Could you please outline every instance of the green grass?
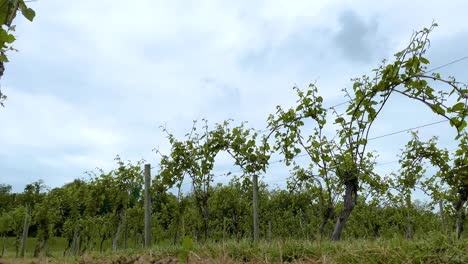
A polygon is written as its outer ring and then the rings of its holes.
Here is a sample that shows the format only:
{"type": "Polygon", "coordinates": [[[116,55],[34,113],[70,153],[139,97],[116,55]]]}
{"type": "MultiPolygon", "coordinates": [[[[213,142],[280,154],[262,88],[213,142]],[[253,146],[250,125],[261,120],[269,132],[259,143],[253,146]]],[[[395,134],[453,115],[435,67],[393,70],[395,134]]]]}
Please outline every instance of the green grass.
{"type": "MultiPolygon", "coordinates": [[[[291,262],[295,261],[313,263],[453,263],[468,263],[468,239],[457,241],[441,236],[432,236],[426,238],[422,237],[412,240],[408,240],[401,238],[368,240],[360,239],[342,241],[337,243],[328,241],[310,241],[293,239],[275,240],[271,242],[263,241],[255,243],[249,240],[218,242],[210,242],[196,245],[190,254],[191,263],[209,259],[214,259],[220,262],[232,261],[237,262],[254,262],[258,263],[285,262],[291,262]]],[[[86,263],[86,259],[95,261],[100,260],[118,260],[119,258],[151,254],[154,259],[177,258],[182,247],[167,244],[153,246],[151,250],[131,249],[115,252],[107,251],[103,253],[90,252],[83,256],[63,257],[64,239],[54,238],[49,246],[51,253],[49,260],[59,261],[61,263],[77,263],[82,262],[86,263]]],[[[28,244],[28,257],[32,254],[34,239],[29,239],[28,244]]],[[[13,260],[14,254],[14,246],[13,251],[8,253],[7,259],[16,263],[23,263],[18,260],[13,260]]]]}
{"type": "MultiPolygon", "coordinates": [[[[63,251],[65,248],[66,244],[66,240],[63,238],[58,237],[54,237],[50,239],[48,243],[48,247],[49,251],[54,252],[57,254],[59,252],[63,253],[63,251]]],[[[8,258],[12,258],[15,257],[16,252],[15,247],[15,238],[11,237],[7,237],[9,238],[6,238],[5,247],[5,253],[4,257],[8,258]]],[[[36,243],[36,238],[28,238],[26,245],[26,248],[25,255],[31,257],[34,251],[36,243]]],[[[0,254],[3,247],[3,240],[4,239],[0,238],[0,254]]]]}
{"type": "MultiPolygon", "coordinates": [[[[304,259],[319,261],[326,263],[468,263],[468,245],[467,241],[459,241],[455,243],[449,243],[446,239],[416,240],[410,241],[402,239],[372,240],[354,240],[342,241],[338,243],[327,241],[322,243],[311,241],[285,240],[269,242],[261,242],[257,244],[248,241],[232,242],[228,242],[224,244],[211,244],[201,245],[195,248],[194,252],[202,258],[215,258],[220,256],[227,256],[232,259],[242,261],[287,262],[304,259]]],[[[167,252],[169,256],[174,254],[174,252],[167,252]]]]}

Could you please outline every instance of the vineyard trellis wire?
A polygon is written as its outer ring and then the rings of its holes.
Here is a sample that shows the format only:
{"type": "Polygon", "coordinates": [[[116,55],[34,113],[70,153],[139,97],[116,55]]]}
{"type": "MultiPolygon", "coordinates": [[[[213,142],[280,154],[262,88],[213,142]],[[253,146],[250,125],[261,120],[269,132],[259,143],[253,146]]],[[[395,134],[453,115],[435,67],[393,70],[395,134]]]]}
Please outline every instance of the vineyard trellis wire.
{"type": "MultiPolygon", "coordinates": [[[[442,123],[450,121],[448,120],[441,120],[429,123],[418,126],[397,131],[392,132],[382,135],[373,137],[368,139],[367,141],[370,141],[390,136],[426,127],[436,125],[442,123]]],[[[468,56],[465,56],[449,62],[439,66],[433,68],[423,72],[423,74],[429,73],[439,69],[441,69],[462,61],[468,59],[468,56]]],[[[333,105],[326,109],[333,109],[336,107],[344,105],[349,103],[351,101],[346,101],[333,105]]],[[[214,176],[213,178],[221,177],[227,174],[229,174],[241,172],[241,170],[238,170],[214,176]]],[[[282,162],[285,160],[280,159],[268,163],[273,164],[282,162]]],[[[259,131],[260,134],[264,134],[271,131],[267,129],[259,131]]],[[[305,153],[297,156],[294,159],[307,156],[309,154],[305,153]]],[[[378,163],[376,166],[387,164],[387,163],[378,163]]],[[[387,162],[393,163],[397,161],[387,162]]],[[[190,184],[186,183],[182,185],[190,184]]]]}
{"type": "MultiPolygon", "coordinates": [[[[447,122],[449,121],[447,120],[441,120],[433,122],[405,129],[392,132],[382,135],[367,139],[370,141],[402,133],[412,131],[417,129],[424,128],[442,123],[447,122]]],[[[242,170],[238,169],[240,170],[230,171],[226,173],[220,174],[213,176],[213,178],[218,178],[236,173],[242,172],[242,170]]],[[[397,162],[397,160],[395,161],[388,162],[382,163],[377,163],[376,166],[380,166],[383,165],[397,162]]],[[[271,164],[280,163],[284,161],[283,159],[273,161],[268,163],[271,165],[271,164]]],[[[296,156],[294,159],[304,157],[308,155],[307,153],[296,156]]],[[[187,182],[180,185],[182,186],[186,186],[192,183],[188,182],[187,182]]],[[[287,179],[282,179],[282,181],[286,180],[287,179]]],[[[170,189],[173,189],[177,187],[174,187],[170,189]]]]}
{"type": "MultiPolygon", "coordinates": [[[[441,123],[449,121],[447,119],[438,121],[402,130],[397,131],[382,135],[367,139],[369,141],[393,135],[410,131],[421,128],[423,128],[441,123]]],[[[439,69],[441,69],[462,61],[468,59],[468,55],[446,63],[423,72],[423,74],[429,73],[439,69]]],[[[226,175],[227,174],[231,174],[241,172],[243,171],[241,170],[230,171],[230,172],[213,176],[213,178],[218,178],[226,175]]],[[[326,109],[333,109],[336,107],[344,105],[349,103],[349,100],[331,106],[326,109]]],[[[280,159],[268,163],[270,164],[280,163],[284,160],[280,159]]],[[[265,134],[271,130],[266,129],[261,131],[260,129],[259,134],[265,134]]],[[[307,154],[303,154],[298,156],[294,159],[302,157],[307,156],[307,154]]],[[[182,183],[181,187],[190,184],[190,182],[182,183]]],[[[379,163],[375,165],[377,166],[386,164],[379,163]]],[[[393,161],[388,163],[393,163],[397,161],[393,161]]],[[[178,187],[173,187],[173,189],[178,187]]]]}

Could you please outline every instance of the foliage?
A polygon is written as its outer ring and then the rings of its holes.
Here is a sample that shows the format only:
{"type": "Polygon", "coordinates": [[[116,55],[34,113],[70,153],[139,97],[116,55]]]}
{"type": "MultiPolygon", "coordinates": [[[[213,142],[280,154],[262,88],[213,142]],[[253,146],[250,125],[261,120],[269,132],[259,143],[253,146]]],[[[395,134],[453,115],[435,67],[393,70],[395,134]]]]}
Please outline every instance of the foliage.
{"type": "Polygon", "coordinates": [[[320,210],[322,219],[322,223],[320,227],[320,234],[324,235],[326,225],[330,219],[334,218],[335,212],[335,199],[341,191],[341,185],[337,176],[337,168],[336,164],[337,154],[343,151],[340,147],[333,139],[329,139],[324,135],[324,131],[327,120],[327,114],[329,109],[323,108],[323,98],[318,95],[318,89],[314,84],[310,84],[307,91],[301,91],[298,87],[293,87],[298,97],[297,106],[284,111],[280,106],[277,106],[277,110],[275,115],[270,115],[268,119],[268,126],[271,130],[270,135],[274,135],[276,139],[274,149],[283,154],[285,158],[286,165],[294,165],[292,170],[293,178],[290,186],[293,190],[297,188],[304,187],[315,194],[320,204],[320,210]],[[295,163],[293,159],[299,155],[304,150],[310,161],[309,166],[304,168],[295,163]],[[307,127],[313,125],[312,130],[307,127]]]}
{"type": "Polygon", "coordinates": [[[406,147],[403,151],[400,161],[401,166],[400,175],[394,185],[408,205],[411,199],[411,191],[415,189],[418,185],[433,197],[433,201],[441,201],[446,200],[451,201],[457,215],[457,236],[460,237],[464,227],[465,217],[464,206],[468,199],[468,177],[467,138],[467,133],[463,131],[459,137],[459,147],[452,156],[447,150],[437,148],[437,138],[433,137],[429,141],[425,142],[421,141],[416,133],[413,133],[413,139],[407,143],[406,147]],[[430,177],[423,178],[426,173],[424,161],[429,161],[432,166],[437,168],[437,172],[430,177]]]}
{"type": "Polygon", "coordinates": [[[0,0],[0,21],[1,25],[0,30],[0,61],[4,62],[8,62],[8,57],[4,54],[9,50],[15,50],[11,44],[17,39],[10,32],[15,32],[15,25],[12,25],[12,23],[15,18],[18,11],[20,11],[24,17],[32,22],[35,16],[35,11],[26,5],[26,1],[22,0],[0,0]]]}
{"type": "Polygon", "coordinates": [[[231,128],[228,120],[216,125],[214,130],[209,129],[207,120],[202,120],[203,124],[201,129],[197,127],[197,123],[195,120],[191,132],[185,135],[186,139],[182,141],[177,140],[173,134],[169,133],[167,129],[164,129],[171,145],[171,155],[161,155],[161,169],[158,182],[171,188],[175,184],[180,188],[187,174],[190,179],[193,187],[194,197],[197,203],[197,206],[204,220],[202,230],[204,234],[204,238],[208,239],[210,212],[209,200],[211,196],[212,183],[214,175],[211,172],[214,166],[215,158],[218,153],[222,151],[226,151],[235,159],[235,165],[241,167],[245,179],[266,170],[270,156],[268,154],[269,146],[264,139],[258,144],[257,140],[258,134],[252,129],[245,129],[244,124],[231,128]],[[203,131],[198,134],[197,129],[203,131]]]}
{"type": "MultiPolygon", "coordinates": [[[[441,236],[430,234],[411,241],[399,238],[368,240],[370,239],[346,239],[340,243],[320,242],[298,239],[276,239],[270,242],[264,241],[255,244],[250,240],[230,240],[223,243],[212,242],[204,244],[195,244],[188,259],[187,263],[236,263],[240,262],[259,263],[291,263],[295,262],[306,263],[325,263],[329,264],[342,263],[396,263],[466,263],[468,260],[466,240],[452,242],[441,236]]],[[[122,263],[155,263],[159,261],[163,263],[178,261],[178,254],[181,250],[180,244],[159,246],[152,248],[151,252],[131,249],[114,253],[91,254],[82,256],[78,258],[72,257],[55,256],[47,259],[49,263],[122,263]]],[[[18,261],[6,258],[9,263],[18,263],[43,261],[46,259],[22,259],[18,261]]]]}
{"type": "MultiPolygon", "coordinates": [[[[335,187],[340,185],[344,189],[343,202],[344,206],[332,235],[332,240],[339,240],[340,236],[345,224],[358,201],[358,192],[363,185],[367,185],[381,192],[386,192],[387,185],[382,183],[381,177],[373,172],[374,160],[374,153],[367,150],[368,137],[374,123],[392,94],[399,94],[428,106],[432,112],[445,118],[458,132],[457,138],[461,137],[466,126],[466,121],[468,93],[467,85],[456,81],[453,77],[443,78],[438,72],[428,76],[427,66],[429,62],[424,56],[430,42],[427,35],[438,25],[434,24],[431,27],[418,31],[413,35],[409,45],[401,51],[395,54],[395,60],[391,64],[384,61],[378,68],[374,69],[374,77],[365,76],[353,79],[352,89],[344,91],[349,100],[349,106],[344,114],[339,114],[331,109],[327,109],[322,106],[323,98],[317,94],[319,89],[312,83],[306,91],[294,88],[298,96],[297,105],[285,111],[278,105],[276,114],[270,116],[268,126],[276,139],[275,150],[279,150],[284,156],[287,164],[303,150],[310,158],[309,168],[294,167],[295,175],[300,180],[307,179],[311,182],[315,181],[319,191],[323,193],[324,189],[321,185],[324,183],[329,195],[335,187]],[[339,126],[337,142],[327,139],[322,133],[327,122],[327,110],[332,110],[336,117],[335,124],[339,126]],[[428,81],[445,85],[449,88],[449,92],[432,86],[428,81]],[[311,130],[304,131],[305,126],[311,122],[313,126],[311,130]]],[[[328,207],[333,207],[329,196],[328,207]]],[[[324,219],[328,218],[323,214],[324,219]]]]}
{"type": "Polygon", "coordinates": [[[178,258],[180,263],[186,263],[188,260],[190,251],[193,250],[194,246],[194,244],[193,240],[189,237],[185,237],[182,243],[182,247],[179,253],[178,258]]]}
{"type": "MultiPolygon", "coordinates": [[[[4,62],[9,62],[8,58],[6,54],[7,51],[17,51],[13,47],[13,43],[16,39],[12,32],[15,32],[16,26],[12,24],[15,18],[18,11],[20,11],[24,17],[32,22],[35,16],[35,11],[27,6],[25,0],[0,0],[0,78],[2,77],[5,69],[4,62]]],[[[4,101],[8,97],[0,91],[0,106],[4,106],[4,101]]]]}

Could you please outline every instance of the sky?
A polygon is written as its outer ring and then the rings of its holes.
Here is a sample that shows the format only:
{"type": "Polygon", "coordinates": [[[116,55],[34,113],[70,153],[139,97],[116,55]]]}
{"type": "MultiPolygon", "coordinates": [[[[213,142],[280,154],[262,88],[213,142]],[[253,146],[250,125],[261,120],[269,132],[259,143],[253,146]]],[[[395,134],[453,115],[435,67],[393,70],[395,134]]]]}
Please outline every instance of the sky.
{"type": "MultiPolygon", "coordinates": [[[[118,154],[125,160],[144,160],[156,167],[160,157],[153,151],[156,147],[166,154],[170,147],[160,127],[164,126],[180,138],[190,129],[193,120],[209,119],[211,126],[231,117],[238,124],[244,120],[254,129],[265,130],[268,115],[275,112],[277,104],[288,109],[296,100],[293,85],[305,89],[311,82],[317,85],[326,105],[330,106],[345,101],[342,89],[352,85],[351,78],[371,73],[382,59],[389,59],[406,45],[414,31],[429,26],[434,21],[440,24],[431,35],[431,46],[427,55],[432,68],[468,56],[468,25],[465,20],[468,1],[373,1],[162,1],[81,0],[77,1],[39,0],[28,4],[38,13],[33,23],[18,16],[15,21],[17,25],[15,47],[20,51],[10,54],[4,77],[0,81],[2,92],[8,96],[5,108],[0,109],[0,183],[12,185],[15,192],[21,192],[28,183],[41,179],[50,187],[58,187],[77,178],[87,177],[84,173],[98,167],[108,171],[116,167],[114,157],[118,154]]],[[[396,96],[383,111],[369,137],[373,137],[442,120],[420,104],[396,96]]],[[[398,170],[397,155],[411,137],[407,132],[370,141],[369,147],[377,151],[378,172],[385,174],[398,170]]],[[[439,136],[440,146],[453,150],[456,146],[454,129],[446,123],[420,128],[421,139],[439,136]]],[[[273,163],[261,179],[273,186],[284,187],[289,168],[281,163],[273,163]]],[[[462,82],[468,82],[468,60],[463,60],[438,70],[444,76],[452,75],[462,82]]],[[[226,153],[217,158],[214,175],[237,170],[226,153]]],[[[215,182],[227,182],[227,177],[216,177],[215,182]]]]}

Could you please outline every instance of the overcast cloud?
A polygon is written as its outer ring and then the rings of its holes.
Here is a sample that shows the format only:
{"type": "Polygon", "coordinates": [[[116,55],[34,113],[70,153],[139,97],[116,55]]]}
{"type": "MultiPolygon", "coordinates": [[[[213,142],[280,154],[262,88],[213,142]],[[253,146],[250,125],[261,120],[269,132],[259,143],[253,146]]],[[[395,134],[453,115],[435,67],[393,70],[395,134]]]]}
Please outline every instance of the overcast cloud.
{"type": "MultiPolygon", "coordinates": [[[[264,130],[268,113],[274,113],[276,105],[289,106],[296,101],[291,86],[305,87],[315,81],[328,106],[344,101],[341,89],[351,84],[349,79],[369,72],[383,59],[389,59],[407,43],[413,31],[430,25],[433,19],[440,25],[431,36],[432,46],[428,56],[434,67],[467,55],[468,24],[461,22],[466,20],[467,1],[373,1],[141,1],[133,2],[116,0],[79,1],[40,0],[29,4],[38,12],[34,23],[18,18],[16,47],[20,52],[11,54],[1,86],[9,98],[4,109],[0,109],[0,182],[13,185],[13,191],[21,191],[28,182],[43,178],[48,186],[55,187],[84,176],[83,172],[96,168],[113,169],[115,155],[120,154],[123,159],[137,160],[142,158],[156,165],[159,159],[152,149],[158,147],[164,152],[169,146],[158,126],[165,125],[178,136],[186,134],[194,119],[206,118],[213,124],[232,117],[237,122],[248,121],[250,126],[264,130]]],[[[440,120],[421,106],[400,98],[395,98],[376,124],[371,137],[440,120]]],[[[370,146],[380,154],[378,161],[382,163],[396,160],[396,155],[410,137],[406,133],[371,141],[370,146]]],[[[440,145],[450,149],[455,147],[453,130],[445,123],[421,129],[422,139],[435,135],[440,137],[440,145]]],[[[264,181],[283,186],[289,169],[276,162],[264,177],[264,181]]],[[[468,59],[439,70],[468,83],[468,59]]],[[[215,174],[233,170],[232,160],[222,155],[215,169],[215,174]]],[[[396,162],[378,167],[383,174],[395,169],[396,162]]]]}

